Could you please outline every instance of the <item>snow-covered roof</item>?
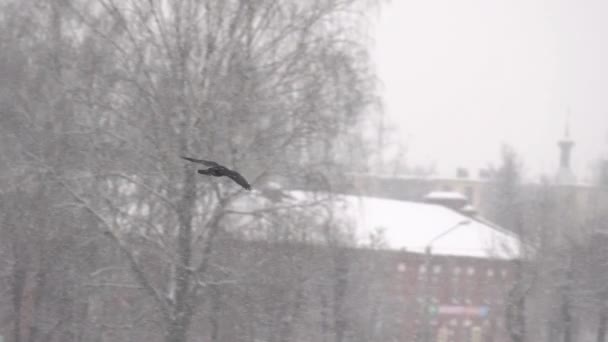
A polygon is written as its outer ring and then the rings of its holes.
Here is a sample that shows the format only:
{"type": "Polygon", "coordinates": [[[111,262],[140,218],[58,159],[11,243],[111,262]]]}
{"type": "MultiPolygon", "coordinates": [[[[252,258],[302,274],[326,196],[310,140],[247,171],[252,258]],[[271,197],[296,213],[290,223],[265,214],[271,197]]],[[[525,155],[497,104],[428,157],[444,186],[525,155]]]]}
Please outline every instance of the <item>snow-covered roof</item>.
{"type": "Polygon", "coordinates": [[[450,209],[438,205],[378,198],[350,196],[338,196],[335,215],[341,214],[353,228],[358,244],[362,246],[369,245],[380,232],[381,241],[385,248],[399,250],[406,250],[412,252],[424,253],[426,247],[432,240],[431,250],[433,255],[449,255],[488,258],[513,259],[519,257],[519,243],[516,237],[508,232],[504,231],[470,218],[450,209]]]}
{"type": "Polygon", "coordinates": [[[445,199],[450,200],[458,200],[467,201],[467,198],[463,195],[457,192],[453,191],[434,191],[427,194],[424,198],[427,200],[445,199]]]}
{"type": "MultiPolygon", "coordinates": [[[[355,243],[361,247],[373,247],[395,250],[403,250],[416,253],[423,253],[431,241],[431,251],[433,255],[447,255],[486,258],[513,259],[519,257],[519,241],[514,235],[492,224],[476,220],[441,205],[350,195],[322,195],[325,209],[316,211],[319,222],[323,222],[330,208],[334,219],[343,224],[351,233],[355,243]],[[328,203],[330,197],[332,203],[328,203]]],[[[280,206],[289,206],[314,202],[319,194],[300,191],[285,191],[288,196],[280,206]]],[[[246,211],[262,206],[270,205],[259,197],[244,196],[234,206],[246,211]]]]}

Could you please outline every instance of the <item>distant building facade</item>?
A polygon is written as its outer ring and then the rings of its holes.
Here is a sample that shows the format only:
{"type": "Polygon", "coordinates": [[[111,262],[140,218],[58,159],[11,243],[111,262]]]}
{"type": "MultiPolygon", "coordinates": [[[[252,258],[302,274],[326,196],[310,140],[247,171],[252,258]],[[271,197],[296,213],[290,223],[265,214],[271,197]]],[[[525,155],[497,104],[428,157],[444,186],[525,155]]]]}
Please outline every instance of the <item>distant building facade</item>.
{"type": "MultiPolygon", "coordinates": [[[[496,196],[496,187],[493,171],[489,169],[481,169],[474,173],[462,168],[458,168],[452,177],[442,177],[428,176],[424,177],[410,176],[359,174],[351,174],[349,180],[353,184],[340,190],[348,193],[409,201],[425,201],[425,196],[434,192],[453,192],[458,193],[465,197],[476,213],[483,217],[492,217],[493,201],[496,196]]],[[[608,202],[608,157],[604,157],[597,165],[595,184],[586,184],[579,181],[572,169],[571,163],[575,142],[572,140],[567,126],[564,135],[557,143],[558,149],[557,167],[554,175],[538,182],[529,182],[522,184],[523,197],[531,200],[541,192],[549,190],[555,198],[569,206],[569,211],[579,216],[585,217],[598,210],[597,205],[600,201],[608,202]]]]}
{"type": "Polygon", "coordinates": [[[512,263],[504,260],[481,258],[450,256],[433,256],[430,263],[426,261],[423,254],[403,253],[400,261],[393,265],[397,276],[396,282],[401,285],[400,293],[396,295],[397,301],[410,304],[403,309],[403,335],[399,341],[466,342],[470,341],[481,342],[505,342],[509,341],[504,319],[505,303],[512,281],[512,263]]]}
{"type": "MultiPolygon", "coordinates": [[[[334,214],[344,217],[351,217],[361,246],[355,253],[375,262],[377,269],[388,269],[381,278],[387,295],[399,305],[391,311],[395,317],[389,322],[393,327],[387,330],[397,332],[392,336],[386,336],[387,340],[433,342],[509,342],[504,319],[507,294],[511,288],[514,263],[520,256],[521,251],[518,239],[512,234],[499,228],[477,220],[439,203],[433,204],[368,197],[345,196],[338,200],[349,208],[334,214]],[[383,235],[381,242],[374,250],[366,249],[366,235],[378,231],[383,235]]],[[[441,197],[447,193],[439,192],[431,201],[447,199],[450,203],[461,203],[467,199],[462,196],[441,197]]]]}

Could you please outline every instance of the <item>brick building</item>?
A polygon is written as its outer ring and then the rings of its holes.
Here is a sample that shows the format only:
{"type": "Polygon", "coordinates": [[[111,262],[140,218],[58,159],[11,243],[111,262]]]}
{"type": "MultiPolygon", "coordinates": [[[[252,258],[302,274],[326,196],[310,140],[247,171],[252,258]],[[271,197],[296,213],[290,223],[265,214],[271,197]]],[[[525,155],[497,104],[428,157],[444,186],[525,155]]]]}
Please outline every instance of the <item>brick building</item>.
{"type": "Polygon", "coordinates": [[[505,297],[511,285],[511,269],[520,252],[518,241],[514,235],[495,226],[477,220],[440,205],[366,197],[342,196],[340,200],[343,217],[350,217],[350,223],[356,228],[357,240],[361,248],[375,243],[375,250],[369,257],[374,258],[374,253],[393,253],[393,257],[381,261],[386,264],[377,266],[393,268],[394,275],[385,281],[394,282],[393,286],[389,286],[396,301],[402,305],[402,311],[395,313],[402,316],[397,321],[402,332],[399,341],[476,342],[494,341],[493,342],[509,341],[504,324],[505,297]]]}
{"type": "Polygon", "coordinates": [[[477,342],[488,341],[509,341],[504,325],[504,309],[506,294],[510,285],[511,263],[504,260],[495,260],[476,257],[448,256],[434,256],[429,268],[423,255],[412,253],[402,253],[402,260],[393,265],[397,274],[394,280],[399,284],[398,291],[395,295],[397,301],[410,304],[403,307],[403,333],[401,341],[421,341],[456,342],[473,341],[477,342]]]}

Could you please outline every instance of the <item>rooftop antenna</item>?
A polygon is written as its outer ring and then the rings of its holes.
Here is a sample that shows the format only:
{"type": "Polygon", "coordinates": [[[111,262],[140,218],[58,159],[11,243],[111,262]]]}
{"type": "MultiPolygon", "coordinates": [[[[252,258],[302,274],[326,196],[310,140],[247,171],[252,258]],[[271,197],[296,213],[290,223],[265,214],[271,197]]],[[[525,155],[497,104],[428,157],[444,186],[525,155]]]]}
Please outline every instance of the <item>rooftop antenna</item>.
{"type": "Polygon", "coordinates": [[[569,140],[570,136],[570,124],[571,110],[570,106],[567,106],[567,110],[565,119],[565,123],[564,136],[565,140],[569,140]]]}

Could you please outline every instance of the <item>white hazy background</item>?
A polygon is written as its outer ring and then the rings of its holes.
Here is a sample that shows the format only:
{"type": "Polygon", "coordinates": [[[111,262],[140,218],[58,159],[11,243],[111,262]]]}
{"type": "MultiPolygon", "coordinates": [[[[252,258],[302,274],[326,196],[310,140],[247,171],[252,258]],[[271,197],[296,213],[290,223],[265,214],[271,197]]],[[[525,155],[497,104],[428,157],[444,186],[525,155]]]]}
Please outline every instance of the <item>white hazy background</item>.
{"type": "Polygon", "coordinates": [[[387,119],[397,126],[401,142],[407,145],[406,161],[410,165],[436,165],[439,174],[453,176],[455,167],[467,167],[476,175],[476,169],[497,161],[501,143],[507,143],[514,147],[523,159],[526,175],[533,179],[543,173],[553,176],[558,166],[557,140],[562,137],[568,111],[571,135],[576,143],[571,164],[579,180],[588,180],[593,162],[607,153],[608,113],[608,1],[588,0],[393,0],[381,11],[374,33],[374,58],[382,84],[387,119]]]}

